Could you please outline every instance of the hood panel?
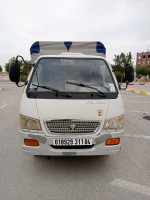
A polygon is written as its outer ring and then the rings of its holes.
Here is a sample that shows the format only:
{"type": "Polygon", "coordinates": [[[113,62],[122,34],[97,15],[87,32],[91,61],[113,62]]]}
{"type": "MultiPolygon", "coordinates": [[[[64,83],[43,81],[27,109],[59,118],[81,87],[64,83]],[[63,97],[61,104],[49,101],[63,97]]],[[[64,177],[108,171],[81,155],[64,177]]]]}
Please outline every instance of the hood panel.
{"type": "Polygon", "coordinates": [[[106,114],[108,106],[108,100],[99,101],[95,100],[96,101],[82,100],[59,100],[37,99],[37,107],[39,114],[40,118],[44,120],[50,119],[85,119],[96,120],[100,120],[106,117],[106,114]],[[102,110],[103,112],[103,116],[98,116],[97,112],[99,111],[97,110],[102,110]]]}

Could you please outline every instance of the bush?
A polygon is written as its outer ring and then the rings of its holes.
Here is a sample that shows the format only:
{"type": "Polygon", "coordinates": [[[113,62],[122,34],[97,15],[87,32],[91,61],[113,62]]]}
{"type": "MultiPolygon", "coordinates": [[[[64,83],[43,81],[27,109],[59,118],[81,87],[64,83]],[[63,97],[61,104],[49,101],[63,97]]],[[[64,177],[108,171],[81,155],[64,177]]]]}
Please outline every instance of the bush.
{"type": "Polygon", "coordinates": [[[3,69],[0,65],[0,72],[4,71],[3,70],[3,69]]]}
{"type": "Polygon", "coordinates": [[[136,76],[139,80],[141,77],[141,75],[140,74],[136,74],[136,76]]]}
{"type": "Polygon", "coordinates": [[[21,75],[20,79],[23,83],[24,82],[27,80],[28,75],[21,75]]]}
{"type": "Polygon", "coordinates": [[[145,67],[147,66],[143,67],[138,67],[136,70],[136,76],[139,77],[142,75],[143,77],[144,75],[147,81],[147,75],[149,75],[150,77],[150,67],[145,67]]]}
{"type": "Polygon", "coordinates": [[[115,71],[115,75],[117,79],[118,82],[121,82],[122,73],[118,71],[115,71]]]}

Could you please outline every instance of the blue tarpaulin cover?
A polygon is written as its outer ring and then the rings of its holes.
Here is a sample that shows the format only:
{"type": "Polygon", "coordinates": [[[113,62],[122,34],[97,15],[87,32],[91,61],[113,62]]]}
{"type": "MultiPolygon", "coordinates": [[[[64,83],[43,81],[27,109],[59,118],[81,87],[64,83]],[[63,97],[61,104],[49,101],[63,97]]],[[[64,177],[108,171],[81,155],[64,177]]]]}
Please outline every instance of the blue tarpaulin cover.
{"type": "Polygon", "coordinates": [[[106,57],[106,49],[104,45],[100,42],[94,41],[96,42],[77,42],[67,41],[63,42],[45,41],[37,41],[32,45],[30,49],[31,57],[32,62],[35,62],[38,58],[39,56],[46,55],[58,55],[62,53],[68,53],[66,52],[73,53],[82,53],[86,55],[93,55],[106,57]]]}

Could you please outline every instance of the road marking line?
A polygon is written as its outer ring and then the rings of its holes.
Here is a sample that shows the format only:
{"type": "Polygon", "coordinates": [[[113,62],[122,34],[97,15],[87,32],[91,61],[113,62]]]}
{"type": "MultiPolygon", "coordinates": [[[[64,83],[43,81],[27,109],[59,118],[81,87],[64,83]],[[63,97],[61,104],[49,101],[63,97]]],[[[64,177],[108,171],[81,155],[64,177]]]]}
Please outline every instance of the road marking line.
{"type": "Polygon", "coordinates": [[[146,195],[149,195],[150,197],[150,187],[145,186],[138,184],[126,181],[127,180],[115,179],[111,182],[110,181],[110,185],[116,186],[122,188],[123,188],[139,193],[146,195]]]}
{"type": "Polygon", "coordinates": [[[2,103],[2,105],[0,105],[0,109],[2,109],[8,105],[6,103],[2,103]]]}
{"type": "Polygon", "coordinates": [[[150,136],[142,135],[133,134],[125,133],[124,136],[128,137],[132,137],[139,138],[146,139],[150,140],[150,136]]]}
{"type": "Polygon", "coordinates": [[[145,103],[150,104],[150,102],[137,101],[134,101],[124,100],[122,101],[128,102],[141,103],[145,103]]]}
{"type": "Polygon", "coordinates": [[[129,110],[125,110],[125,112],[133,112],[140,113],[141,112],[146,114],[150,114],[150,112],[139,111],[129,110]]]}

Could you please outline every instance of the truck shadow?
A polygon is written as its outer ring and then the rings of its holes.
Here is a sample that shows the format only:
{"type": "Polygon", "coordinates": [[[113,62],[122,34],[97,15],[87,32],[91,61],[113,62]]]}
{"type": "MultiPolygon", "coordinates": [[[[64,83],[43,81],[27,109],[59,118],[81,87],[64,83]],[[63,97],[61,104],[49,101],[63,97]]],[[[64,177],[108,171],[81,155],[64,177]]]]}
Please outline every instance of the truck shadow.
{"type": "Polygon", "coordinates": [[[34,177],[34,180],[43,181],[47,183],[56,183],[62,185],[65,183],[68,184],[68,188],[69,187],[69,183],[72,184],[81,184],[81,185],[90,181],[92,182],[95,180],[99,180],[100,178],[100,181],[104,180],[109,181],[112,175],[112,174],[116,173],[121,166],[122,162],[118,161],[122,158],[121,154],[116,155],[115,153],[114,155],[100,156],[76,156],[72,157],[68,156],[51,157],[48,159],[44,156],[35,156],[27,155],[22,159],[21,160],[20,167],[23,167],[24,175],[24,176],[28,175],[28,177],[34,177]],[[29,168],[27,167],[30,166],[29,168]]]}
{"type": "Polygon", "coordinates": [[[51,157],[48,159],[44,156],[34,156],[33,158],[33,162],[36,166],[36,169],[39,170],[44,170],[44,173],[48,172],[48,174],[50,174],[54,172],[58,174],[62,174],[62,172],[66,174],[66,175],[71,174],[82,174],[84,171],[84,174],[89,172],[92,173],[96,171],[100,171],[100,172],[105,174],[105,171],[107,174],[107,169],[111,168],[110,167],[110,163],[111,163],[113,159],[112,160],[113,155],[108,155],[104,156],[83,156],[77,157],[79,156],[74,156],[60,157],[62,156],[55,157],[51,157]]]}

